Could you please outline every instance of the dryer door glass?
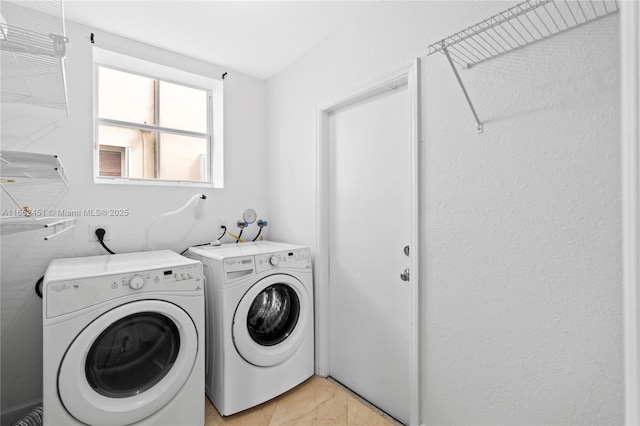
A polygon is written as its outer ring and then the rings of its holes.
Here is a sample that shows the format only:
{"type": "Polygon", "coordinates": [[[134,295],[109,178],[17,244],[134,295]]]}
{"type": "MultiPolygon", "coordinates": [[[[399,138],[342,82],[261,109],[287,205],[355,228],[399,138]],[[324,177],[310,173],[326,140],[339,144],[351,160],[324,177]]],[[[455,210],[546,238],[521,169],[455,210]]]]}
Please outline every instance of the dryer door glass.
{"type": "Polygon", "coordinates": [[[271,346],[279,344],[287,338],[295,328],[298,321],[300,310],[300,302],[296,293],[291,287],[285,284],[275,284],[269,286],[259,293],[252,303],[247,316],[247,326],[249,334],[254,341],[259,344],[265,346],[271,346]]]}
{"type": "Polygon", "coordinates": [[[138,395],[151,388],[168,373],[177,358],[180,347],[180,338],[178,329],[171,319],[158,313],[150,312],[141,312],[123,318],[115,322],[102,332],[92,345],[86,358],[85,371],[88,382],[96,392],[107,397],[116,398],[124,398],[138,395]]]}

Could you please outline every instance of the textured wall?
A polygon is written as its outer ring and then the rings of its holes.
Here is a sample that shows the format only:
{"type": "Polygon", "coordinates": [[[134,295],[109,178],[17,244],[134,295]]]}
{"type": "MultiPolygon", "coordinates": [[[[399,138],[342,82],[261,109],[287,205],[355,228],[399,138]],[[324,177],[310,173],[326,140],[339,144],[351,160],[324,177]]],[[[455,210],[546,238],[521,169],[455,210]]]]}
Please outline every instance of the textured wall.
{"type": "Polygon", "coordinates": [[[426,70],[427,90],[436,102],[426,102],[425,189],[425,311],[426,409],[435,422],[467,423],[475,417],[479,423],[578,424],[620,424],[622,419],[620,207],[619,78],[617,15],[486,63],[462,74],[486,123],[484,135],[468,137],[473,125],[461,102],[455,87],[441,60],[426,70]]]}
{"type": "Polygon", "coordinates": [[[415,57],[422,57],[422,223],[421,340],[422,422],[428,424],[619,424],[623,422],[623,397],[620,230],[619,88],[618,15],[606,18],[461,72],[486,130],[477,136],[474,121],[443,55],[425,57],[427,45],[508,7],[515,2],[383,2],[268,82],[269,163],[271,216],[275,218],[274,237],[315,247],[315,228],[294,226],[303,217],[315,222],[315,110],[415,57]]]}

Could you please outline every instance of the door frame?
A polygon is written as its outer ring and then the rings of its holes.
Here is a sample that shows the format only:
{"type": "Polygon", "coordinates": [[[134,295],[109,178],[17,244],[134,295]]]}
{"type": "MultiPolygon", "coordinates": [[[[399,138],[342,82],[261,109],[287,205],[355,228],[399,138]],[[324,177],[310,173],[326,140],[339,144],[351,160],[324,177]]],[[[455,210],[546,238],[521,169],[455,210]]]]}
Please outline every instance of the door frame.
{"type": "Polygon", "coordinates": [[[329,118],[331,113],[398,87],[407,83],[410,99],[410,137],[411,199],[410,208],[411,212],[410,263],[411,308],[410,353],[410,407],[409,418],[412,425],[419,424],[420,415],[419,334],[419,298],[420,276],[419,264],[420,254],[420,193],[419,189],[420,175],[419,165],[420,155],[420,57],[403,65],[363,87],[317,110],[316,125],[317,191],[316,195],[317,215],[316,233],[317,249],[314,265],[316,328],[316,374],[326,378],[330,373],[329,322],[330,284],[329,280],[330,214],[330,143],[329,118]]]}
{"type": "Polygon", "coordinates": [[[623,261],[624,305],[624,328],[625,344],[624,355],[625,399],[625,425],[640,425],[640,249],[640,96],[640,5],[636,2],[621,2],[621,63],[622,79],[621,84],[622,106],[622,151],[621,159],[622,173],[623,261]]]}

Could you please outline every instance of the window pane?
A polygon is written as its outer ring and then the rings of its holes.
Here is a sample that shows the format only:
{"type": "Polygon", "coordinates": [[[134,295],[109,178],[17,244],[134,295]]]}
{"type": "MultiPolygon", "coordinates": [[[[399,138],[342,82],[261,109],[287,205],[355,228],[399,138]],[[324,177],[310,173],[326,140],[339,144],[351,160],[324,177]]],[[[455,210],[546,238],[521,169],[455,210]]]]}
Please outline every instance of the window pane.
{"type": "Polygon", "coordinates": [[[119,176],[114,171],[117,167],[117,160],[112,152],[120,152],[120,161],[122,165],[122,177],[152,179],[157,177],[156,168],[156,133],[147,131],[114,126],[100,125],[98,138],[99,148],[99,161],[100,167],[99,176],[119,176]]]}
{"type": "Polygon", "coordinates": [[[160,136],[160,179],[167,180],[203,181],[207,180],[208,161],[207,160],[207,138],[199,138],[163,133],[160,136]]]}
{"type": "Polygon", "coordinates": [[[108,145],[100,145],[99,156],[99,176],[120,177],[125,177],[127,172],[126,167],[126,150],[124,147],[120,147],[108,145]]]}
{"type": "Polygon", "coordinates": [[[161,127],[192,131],[194,132],[207,133],[207,91],[170,83],[164,81],[160,81],[160,111],[159,118],[161,127]]]}
{"type": "Polygon", "coordinates": [[[155,80],[150,78],[102,67],[99,67],[99,117],[141,124],[155,125],[155,80]]]}

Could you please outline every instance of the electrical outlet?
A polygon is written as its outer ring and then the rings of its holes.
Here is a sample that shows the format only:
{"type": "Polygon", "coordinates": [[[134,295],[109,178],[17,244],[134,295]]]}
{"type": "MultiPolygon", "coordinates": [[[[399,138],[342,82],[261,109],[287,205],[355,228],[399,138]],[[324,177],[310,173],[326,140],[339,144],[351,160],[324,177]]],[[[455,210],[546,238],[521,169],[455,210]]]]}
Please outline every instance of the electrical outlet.
{"type": "Polygon", "coordinates": [[[97,234],[96,236],[95,231],[100,228],[101,228],[105,230],[105,235],[103,241],[110,241],[110,227],[109,225],[99,224],[90,224],[88,225],[89,237],[89,241],[98,241],[97,234]]]}

